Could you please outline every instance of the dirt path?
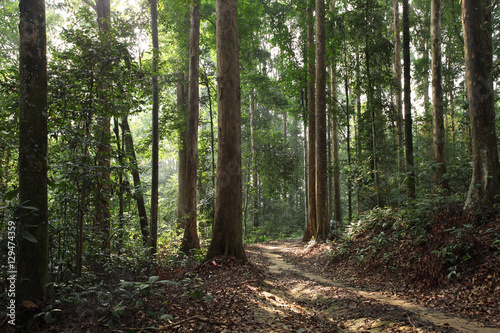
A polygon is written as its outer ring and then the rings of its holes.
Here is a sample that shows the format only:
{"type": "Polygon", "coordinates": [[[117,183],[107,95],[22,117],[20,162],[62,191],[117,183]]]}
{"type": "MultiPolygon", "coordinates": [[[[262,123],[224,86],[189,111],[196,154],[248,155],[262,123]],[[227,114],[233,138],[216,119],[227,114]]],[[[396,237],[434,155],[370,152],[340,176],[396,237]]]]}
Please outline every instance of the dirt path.
{"type": "Polygon", "coordinates": [[[294,313],[310,319],[299,328],[295,327],[293,332],[332,332],[336,331],[395,332],[500,332],[500,329],[483,327],[478,323],[471,322],[460,318],[452,317],[407,301],[380,293],[362,290],[348,286],[340,281],[333,281],[306,271],[300,267],[285,261],[282,255],[287,247],[299,246],[296,241],[281,241],[264,244],[250,246],[247,251],[258,251],[267,261],[269,269],[266,275],[261,290],[257,290],[259,308],[254,314],[257,321],[261,321],[273,327],[273,332],[289,331],[291,325],[287,325],[287,320],[294,313]]]}

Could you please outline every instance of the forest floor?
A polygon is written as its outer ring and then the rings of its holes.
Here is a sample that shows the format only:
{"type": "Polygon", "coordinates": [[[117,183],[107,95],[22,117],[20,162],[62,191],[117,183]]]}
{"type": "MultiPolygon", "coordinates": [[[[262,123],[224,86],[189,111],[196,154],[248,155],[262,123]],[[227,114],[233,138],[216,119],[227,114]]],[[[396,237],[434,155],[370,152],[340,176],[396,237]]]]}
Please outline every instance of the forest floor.
{"type": "MultiPolygon", "coordinates": [[[[295,333],[316,332],[500,332],[499,299],[490,299],[487,305],[481,299],[491,298],[491,291],[472,293],[467,302],[457,297],[462,287],[452,286],[430,289],[414,290],[393,276],[364,269],[352,261],[332,262],[328,255],[333,243],[314,243],[304,244],[297,240],[282,240],[246,246],[249,262],[245,263],[232,258],[220,258],[201,264],[193,263],[159,268],[155,273],[159,280],[153,279],[149,282],[109,285],[110,291],[117,296],[103,303],[102,297],[88,297],[77,303],[59,305],[61,311],[51,312],[51,324],[46,324],[40,319],[30,325],[30,331],[43,332],[226,332],[291,332],[295,333]],[[478,317],[477,310],[479,306],[488,307],[478,317]]],[[[500,289],[496,275],[494,288],[500,289]]],[[[9,332],[7,326],[3,325],[4,330],[9,332]]]]}

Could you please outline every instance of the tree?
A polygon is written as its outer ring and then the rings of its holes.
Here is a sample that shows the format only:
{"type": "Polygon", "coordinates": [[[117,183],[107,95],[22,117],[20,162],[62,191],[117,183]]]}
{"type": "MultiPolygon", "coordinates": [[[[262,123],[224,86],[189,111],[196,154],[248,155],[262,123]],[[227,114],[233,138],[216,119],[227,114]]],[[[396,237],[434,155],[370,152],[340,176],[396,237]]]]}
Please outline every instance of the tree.
{"type": "Polygon", "coordinates": [[[241,119],[238,23],[238,0],[216,0],[216,25],[217,29],[216,36],[217,62],[218,92],[218,148],[217,171],[216,200],[215,214],[212,239],[207,254],[206,258],[210,259],[218,255],[232,256],[246,261],[246,256],[242,241],[242,187],[241,164],[241,119]]]}
{"type": "MultiPolygon", "coordinates": [[[[97,123],[96,137],[98,138],[96,157],[98,172],[98,177],[96,180],[96,185],[95,222],[94,220],[96,230],[101,241],[101,249],[110,249],[110,230],[111,218],[109,197],[110,193],[111,178],[110,173],[110,155],[111,151],[110,140],[111,133],[110,128],[110,118],[108,114],[107,101],[107,92],[109,85],[106,79],[106,73],[110,65],[110,61],[104,61],[101,63],[98,98],[102,103],[102,113],[99,117],[97,123]]],[[[107,42],[107,34],[109,30],[110,10],[110,0],[97,0],[94,7],[93,7],[97,14],[98,26],[102,44],[107,42]]]]}
{"type": "Polygon", "coordinates": [[[156,0],[150,0],[151,21],[153,49],[153,66],[152,89],[153,98],[152,117],[152,168],[151,191],[151,209],[150,236],[149,240],[152,254],[155,254],[157,250],[157,233],[158,211],[158,156],[159,152],[158,125],[159,98],[158,75],[159,44],[158,37],[158,23],[157,4],[156,0]]]}
{"type": "Polygon", "coordinates": [[[415,172],[414,168],[413,145],[412,123],[411,104],[411,65],[410,58],[409,9],[408,0],[403,0],[403,50],[404,72],[404,99],[405,121],[405,148],[407,172],[407,194],[409,198],[415,198],[415,172]]]}
{"type": "Polygon", "coordinates": [[[404,146],[403,133],[404,135],[403,126],[403,107],[401,90],[401,49],[400,26],[399,0],[393,0],[394,24],[394,61],[395,83],[395,100],[398,144],[398,169],[401,174],[404,172],[404,146]]]}
{"type": "Polygon", "coordinates": [[[315,120],[316,124],[316,206],[317,230],[317,237],[320,241],[326,239],[328,233],[327,184],[327,163],[326,130],[326,51],[325,4],[324,0],[316,0],[316,96],[315,100],[316,108],[316,116],[315,120]]]}
{"type": "Polygon", "coordinates": [[[198,137],[199,107],[199,57],[200,49],[199,45],[200,33],[200,3],[191,3],[191,21],[189,51],[189,79],[188,102],[188,114],[185,145],[186,152],[187,200],[187,212],[184,235],[180,250],[186,253],[190,250],[200,248],[200,245],[197,230],[197,202],[196,198],[197,184],[198,137]]]}
{"type": "Polygon", "coordinates": [[[309,210],[308,223],[302,239],[303,242],[307,242],[317,235],[316,210],[316,150],[315,139],[316,135],[315,114],[315,72],[314,51],[313,0],[309,0],[307,7],[307,92],[307,98],[308,140],[308,206],[309,210]]]}
{"type": "Polygon", "coordinates": [[[441,0],[431,0],[431,44],[432,66],[432,93],[433,115],[433,145],[434,161],[436,165],[436,169],[434,175],[434,182],[436,186],[447,187],[447,182],[445,178],[446,169],[444,148],[445,144],[445,134],[444,129],[443,106],[442,75],[441,46],[441,0]]]}
{"type": "Polygon", "coordinates": [[[124,142],[126,153],[128,157],[131,164],[131,171],[133,179],[134,187],[134,196],[136,200],[140,224],[141,233],[143,238],[143,243],[146,247],[148,244],[149,233],[148,226],[148,219],[144,201],[144,195],[142,189],[139,170],[132,136],[128,122],[128,116],[124,115],[121,120],[121,126],[123,134],[124,142]]]}
{"type": "Polygon", "coordinates": [[[20,89],[19,112],[19,194],[20,202],[18,250],[17,266],[18,276],[18,285],[16,289],[18,304],[26,299],[37,300],[44,296],[48,279],[48,224],[47,189],[47,70],[45,16],[45,0],[28,1],[21,0],[19,5],[20,11],[20,22],[19,26],[20,40],[19,56],[20,89]]]}
{"type": "Polygon", "coordinates": [[[491,16],[491,2],[487,0],[463,0],[462,5],[462,16],[464,41],[467,88],[469,100],[469,107],[472,135],[472,161],[473,167],[472,178],[464,208],[468,210],[474,210],[483,205],[489,205],[497,201],[500,193],[499,173],[499,167],[495,121],[494,98],[492,80],[490,75],[492,67],[491,16]]]}

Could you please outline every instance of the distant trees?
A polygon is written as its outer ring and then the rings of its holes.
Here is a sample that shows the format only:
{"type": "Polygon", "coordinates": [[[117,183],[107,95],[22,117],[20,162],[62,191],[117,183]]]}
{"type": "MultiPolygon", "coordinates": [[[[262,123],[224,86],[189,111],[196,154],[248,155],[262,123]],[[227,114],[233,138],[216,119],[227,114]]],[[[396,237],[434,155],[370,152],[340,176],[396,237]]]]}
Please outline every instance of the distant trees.
{"type": "Polygon", "coordinates": [[[20,211],[18,215],[19,221],[19,237],[12,240],[12,244],[18,243],[17,268],[18,273],[17,280],[16,295],[18,304],[25,300],[37,300],[45,296],[46,284],[48,280],[48,263],[49,259],[48,238],[47,162],[47,69],[45,0],[31,1],[21,0],[19,4],[20,13],[19,34],[20,32],[19,65],[20,80],[19,109],[19,189],[20,211]]]}

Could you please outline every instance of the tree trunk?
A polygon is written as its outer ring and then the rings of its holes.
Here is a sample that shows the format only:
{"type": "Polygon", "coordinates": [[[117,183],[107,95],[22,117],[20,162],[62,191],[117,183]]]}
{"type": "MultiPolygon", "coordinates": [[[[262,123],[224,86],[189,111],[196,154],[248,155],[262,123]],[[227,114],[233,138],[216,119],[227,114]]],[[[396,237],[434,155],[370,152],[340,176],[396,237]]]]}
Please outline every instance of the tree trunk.
{"type": "Polygon", "coordinates": [[[178,229],[185,229],[186,216],[188,212],[187,203],[187,172],[186,163],[187,159],[186,138],[186,128],[185,124],[187,123],[187,89],[185,83],[186,78],[184,73],[179,74],[179,79],[176,92],[177,96],[177,108],[180,120],[179,139],[178,164],[178,182],[177,207],[178,229]]]}
{"type": "Polygon", "coordinates": [[[402,75],[401,70],[401,49],[400,28],[399,5],[399,0],[393,0],[394,22],[394,38],[395,42],[394,49],[395,56],[394,60],[395,82],[396,91],[395,95],[396,111],[398,154],[398,169],[401,175],[403,174],[405,169],[404,158],[404,141],[403,137],[404,133],[403,128],[403,110],[401,82],[402,75]]]}
{"type": "Polygon", "coordinates": [[[131,171],[133,179],[134,185],[133,195],[137,203],[138,215],[139,215],[140,227],[143,240],[143,244],[146,246],[148,243],[149,232],[148,227],[148,221],[147,212],[145,207],[144,196],[141,185],[140,176],[132,135],[129,127],[128,120],[128,116],[123,116],[121,120],[121,125],[124,139],[126,153],[128,157],[129,161],[131,165],[131,171]]]}
{"type": "Polygon", "coordinates": [[[218,255],[232,256],[246,261],[246,256],[242,241],[242,190],[241,167],[241,115],[240,92],[239,49],[237,0],[216,0],[216,25],[217,29],[216,38],[218,90],[218,148],[217,171],[216,202],[214,223],[212,239],[207,254],[206,258],[210,259],[218,255]]]}
{"type": "MultiPolygon", "coordinates": [[[[118,196],[119,208],[118,217],[119,221],[118,240],[117,249],[119,254],[122,247],[123,241],[124,219],[124,192],[125,186],[123,178],[123,170],[121,167],[118,171],[118,196]]],[[[115,134],[117,150],[117,156],[119,165],[122,166],[124,165],[123,157],[124,153],[124,149],[122,141],[120,139],[120,131],[117,117],[113,117],[113,130],[115,134]]]]}
{"type": "Polygon", "coordinates": [[[327,216],[327,163],[326,159],[327,155],[326,138],[326,48],[325,15],[325,4],[324,0],[316,0],[316,96],[315,100],[316,108],[316,199],[317,233],[317,240],[325,240],[328,235],[329,227],[327,216]]]}
{"type": "Polygon", "coordinates": [[[442,71],[441,48],[441,0],[431,0],[431,44],[432,66],[432,93],[433,115],[433,145],[434,161],[436,165],[436,169],[434,175],[434,182],[436,186],[447,188],[448,186],[445,178],[446,168],[444,147],[445,149],[445,137],[443,113],[442,71]]]}
{"type": "Polygon", "coordinates": [[[498,202],[498,197],[500,193],[497,142],[495,123],[494,96],[491,76],[492,56],[491,31],[491,2],[487,0],[463,0],[462,5],[462,13],[464,37],[466,73],[472,136],[473,171],[472,178],[464,208],[469,211],[478,209],[483,206],[489,206],[493,203],[498,202]]]}
{"type": "MultiPolygon", "coordinates": [[[[7,235],[9,251],[18,241],[17,272],[17,285],[16,290],[17,304],[29,299],[35,301],[45,296],[46,286],[48,279],[48,224],[47,191],[47,72],[45,14],[45,4],[43,0],[37,0],[29,1],[21,0],[19,5],[20,13],[19,31],[20,35],[20,59],[19,141],[19,194],[21,213],[19,217],[19,235],[16,239],[15,224],[9,222],[7,235]]],[[[10,261],[6,264],[9,279],[16,270],[15,263],[10,261]]]]}
{"type": "Polygon", "coordinates": [[[159,50],[157,14],[157,0],[150,0],[150,1],[152,35],[153,51],[153,66],[152,89],[153,104],[152,109],[152,165],[151,188],[151,210],[150,217],[151,221],[150,226],[149,246],[153,255],[157,253],[157,237],[158,207],[159,157],[158,121],[159,105],[158,69],[159,50]]]}
{"type": "Polygon", "coordinates": [[[340,223],[342,219],[341,206],[340,181],[340,169],[339,146],[339,136],[338,113],[338,108],[334,106],[336,102],[337,98],[337,90],[336,71],[333,65],[331,67],[331,83],[332,105],[333,112],[332,113],[332,153],[333,175],[333,219],[336,225],[340,223]]]}
{"type": "Polygon", "coordinates": [[[258,209],[258,176],[256,160],[255,129],[256,108],[255,97],[255,90],[251,93],[250,112],[250,125],[251,147],[251,156],[252,186],[253,190],[252,191],[252,224],[255,228],[259,226],[259,222],[257,217],[258,209]]]}
{"type": "MultiPolygon", "coordinates": [[[[355,129],[356,143],[356,163],[358,170],[361,166],[362,150],[361,137],[361,133],[360,129],[361,125],[361,92],[359,87],[361,86],[360,56],[358,50],[356,50],[356,112],[356,125],[355,129]]],[[[360,203],[361,199],[361,187],[359,182],[356,187],[357,211],[358,215],[361,211],[361,207],[360,203]]]]}
{"type": "MultiPolygon", "coordinates": [[[[102,115],[97,118],[97,129],[96,134],[97,142],[96,157],[98,173],[95,190],[95,212],[94,223],[95,230],[101,242],[101,249],[110,249],[110,222],[111,218],[110,207],[110,187],[111,183],[110,170],[110,138],[111,134],[110,127],[110,118],[106,115],[102,115]]],[[[104,36],[109,31],[110,0],[97,0],[94,8],[97,14],[97,18],[99,30],[104,36]]],[[[108,84],[105,78],[109,65],[108,61],[103,61],[101,64],[99,84],[98,100],[102,101],[101,109],[103,114],[107,111],[107,103],[106,90],[108,90],[108,84]]],[[[105,39],[100,42],[105,42],[105,39]]]]}
{"type": "Polygon", "coordinates": [[[200,2],[191,5],[191,23],[189,51],[189,73],[188,108],[188,116],[185,147],[186,151],[187,201],[187,217],[184,235],[180,249],[187,254],[192,249],[199,249],[200,245],[197,230],[197,198],[196,191],[197,173],[198,151],[197,147],[198,141],[199,101],[199,50],[200,28],[200,2]]]}
{"type": "Polygon", "coordinates": [[[302,242],[307,242],[317,235],[316,210],[316,153],[315,138],[316,134],[315,109],[315,83],[314,38],[313,0],[308,0],[307,9],[307,80],[308,84],[307,91],[308,137],[308,199],[309,215],[308,224],[303,234],[302,242]]]}
{"type": "Polygon", "coordinates": [[[404,98],[405,120],[405,147],[406,155],[407,177],[407,192],[408,198],[414,198],[416,190],[415,187],[415,175],[413,153],[412,117],[411,110],[411,85],[410,87],[411,79],[410,46],[409,23],[409,7],[408,0],[403,0],[403,43],[404,77],[404,98]]]}

